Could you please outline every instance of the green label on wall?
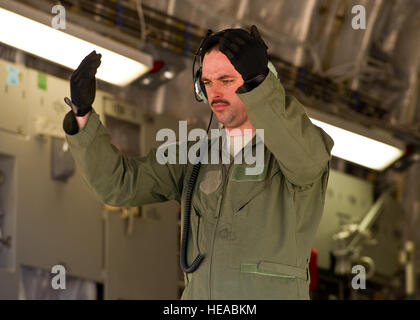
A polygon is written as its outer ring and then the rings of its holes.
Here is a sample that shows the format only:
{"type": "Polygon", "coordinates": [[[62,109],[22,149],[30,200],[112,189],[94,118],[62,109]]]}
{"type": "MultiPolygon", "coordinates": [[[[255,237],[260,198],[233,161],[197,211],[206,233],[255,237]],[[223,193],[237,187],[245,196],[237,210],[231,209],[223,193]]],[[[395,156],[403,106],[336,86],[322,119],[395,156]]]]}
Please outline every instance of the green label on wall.
{"type": "Polygon", "coordinates": [[[43,73],[39,72],[38,73],[38,88],[43,90],[47,90],[47,75],[43,73]]]}

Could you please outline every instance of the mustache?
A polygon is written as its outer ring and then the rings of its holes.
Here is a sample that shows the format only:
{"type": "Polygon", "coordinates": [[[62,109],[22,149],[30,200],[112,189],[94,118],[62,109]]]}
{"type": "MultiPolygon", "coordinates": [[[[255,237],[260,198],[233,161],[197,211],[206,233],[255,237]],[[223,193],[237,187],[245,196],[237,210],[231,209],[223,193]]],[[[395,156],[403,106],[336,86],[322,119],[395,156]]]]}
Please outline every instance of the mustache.
{"type": "Polygon", "coordinates": [[[215,104],[221,103],[222,104],[230,105],[230,103],[228,101],[219,99],[215,99],[217,100],[213,100],[211,104],[213,106],[215,104]]]}

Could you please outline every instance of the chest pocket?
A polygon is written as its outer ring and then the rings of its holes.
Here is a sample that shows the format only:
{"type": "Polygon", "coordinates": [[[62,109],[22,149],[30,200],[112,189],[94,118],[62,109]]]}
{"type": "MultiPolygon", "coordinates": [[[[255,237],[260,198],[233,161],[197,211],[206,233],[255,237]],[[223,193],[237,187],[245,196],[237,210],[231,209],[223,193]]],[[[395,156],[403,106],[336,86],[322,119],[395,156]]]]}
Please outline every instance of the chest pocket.
{"type": "Polygon", "coordinates": [[[250,175],[246,174],[246,167],[240,166],[234,167],[231,177],[231,184],[230,188],[235,191],[232,193],[233,205],[233,212],[236,213],[243,209],[250,202],[267,187],[270,185],[272,178],[282,172],[276,162],[272,162],[271,165],[266,165],[260,174],[254,175],[250,175]]]}
{"type": "Polygon", "coordinates": [[[202,181],[200,182],[199,187],[200,191],[207,195],[208,195],[215,192],[220,186],[222,181],[222,174],[221,170],[209,170],[204,173],[204,177],[202,181]]]}
{"type": "Polygon", "coordinates": [[[214,165],[205,165],[201,167],[199,175],[194,189],[192,203],[200,212],[203,220],[210,221],[214,220],[214,216],[216,215],[217,207],[218,202],[222,191],[223,179],[222,168],[218,166],[214,165]]]}

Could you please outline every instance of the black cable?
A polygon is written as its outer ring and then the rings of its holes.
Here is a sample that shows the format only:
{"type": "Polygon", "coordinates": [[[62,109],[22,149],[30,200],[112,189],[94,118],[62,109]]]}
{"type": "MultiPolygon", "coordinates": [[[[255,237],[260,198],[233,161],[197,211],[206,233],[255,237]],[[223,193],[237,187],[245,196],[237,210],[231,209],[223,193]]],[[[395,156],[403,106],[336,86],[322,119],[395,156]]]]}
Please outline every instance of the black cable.
{"type": "MultiPolygon", "coordinates": [[[[180,259],[180,264],[183,272],[188,273],[192,273],[197,269],[204,258],[204,255],[201,254],[198,243],[198,238],[199,226],[197,229],[196,243],[198,250],[198,254],[190,266],[188,266],[187,257],[187,247],[189,230],[190,226],[191,204],[194,187],[198,177],[201,166],[200,160],[197,164],[195,164],[192,170],[191,176],[187,186],[185,204],[184,219],[183,224],[182,241],[180,259]]],[[[213,113],[212,111],[207,129],[207,138],[212,121],[213,117],[213,113]]]]}
{"type": "Polygon", "coordinates": [[[184,273],[191,273],[195,271],[198,267],[204,258],[204,256],[199,253],[190,266],[188,266],[187,257],[187,248],[188,236],[190,225],[191,202],[193,190],[198,177],[199,171],[201,166],[201,162],[194,165],[190,179],[187,187],[185,204],[184,221],[183,226],[182,243],[180,260],[181,267],[184,273]]]}

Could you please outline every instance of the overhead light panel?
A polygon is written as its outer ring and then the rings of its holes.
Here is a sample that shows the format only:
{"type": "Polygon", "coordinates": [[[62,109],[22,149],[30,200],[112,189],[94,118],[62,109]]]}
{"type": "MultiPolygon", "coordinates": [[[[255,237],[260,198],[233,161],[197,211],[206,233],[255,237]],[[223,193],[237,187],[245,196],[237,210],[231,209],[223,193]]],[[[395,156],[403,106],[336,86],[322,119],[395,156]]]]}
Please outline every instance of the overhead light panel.
{"type": "Polygon", "coordinates": [[[64,31],[50,27],[53,16],[18,3],[0,0],[0,42],[72,69],[76,69],[85,56],[94,50],[102,55],[101,64],[95,76],[99,79],[120,86],[124,86],[151,70],[154,61],[151,56],[140,51],[68,22],[64,31]]]}
{"type": "Polygon", "coordinates": [[[308,115],[313,123],[324,130],[334,141],[334,146],[331,152],[333,156],[355,163],[368,168],[380,171],[385,169],[404,155],[405,149],[405,144],[382,131],[367,128],[357,124],[347,122],[344,120],[328,115],[323,114],[317,111],[306,108],[308,115]]]}

